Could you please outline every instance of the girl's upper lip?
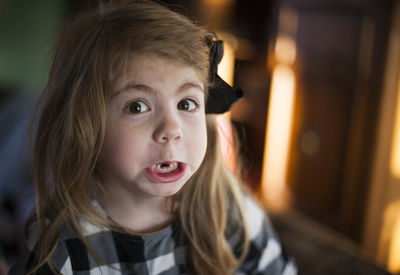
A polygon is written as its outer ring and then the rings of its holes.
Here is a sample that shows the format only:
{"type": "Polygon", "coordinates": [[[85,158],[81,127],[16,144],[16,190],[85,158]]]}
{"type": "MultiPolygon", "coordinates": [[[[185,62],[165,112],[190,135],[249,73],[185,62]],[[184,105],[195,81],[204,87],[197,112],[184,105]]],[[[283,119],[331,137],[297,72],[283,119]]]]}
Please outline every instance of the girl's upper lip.
{"type": "Polygon", "coordinates": [[[183,163],[183,162],[175,160],[158,160],[160,161],[155,161],[150,164],[150,166],[157,164],[166,163],[173,163],[175,162],[179,164],[179,163],[183,163]]]}

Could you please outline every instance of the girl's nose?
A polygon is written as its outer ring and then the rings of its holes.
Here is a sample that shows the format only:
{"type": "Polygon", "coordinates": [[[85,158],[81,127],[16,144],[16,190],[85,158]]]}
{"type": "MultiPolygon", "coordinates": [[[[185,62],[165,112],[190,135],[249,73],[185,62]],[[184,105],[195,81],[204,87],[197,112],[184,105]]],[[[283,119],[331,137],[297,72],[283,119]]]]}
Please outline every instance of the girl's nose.
{"type": "Polygon", "coordinates": [[[183,136],[183,132],[182,131],[177,120],[171,117],[167,118],[164,117],[163,120],[155,131],[154,134],[154,138],[156,142],[161,143],[165,143],[172,142],[180,140],[183,136]]]}

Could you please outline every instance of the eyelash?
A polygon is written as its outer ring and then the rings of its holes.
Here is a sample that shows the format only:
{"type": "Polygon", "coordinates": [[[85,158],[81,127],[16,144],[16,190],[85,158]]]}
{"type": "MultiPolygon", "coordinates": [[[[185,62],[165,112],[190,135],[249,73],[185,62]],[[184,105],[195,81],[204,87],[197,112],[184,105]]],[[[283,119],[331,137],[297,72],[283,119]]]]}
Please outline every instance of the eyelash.
{"type": "Polygon", "coordinates": [[[141,100],[137,100],[129,103],[124,109],[124,111],[125,111],[132,114],[137,114],[145,112],[150,110],[150,107],[145,103],[141,100]],[[143,111],[141,110],[137,112],[130,109],[132,107],[134,107],[133,104],[136,104],[135,103],[139,105],[135,106],[135,107],[143,107],[148,108],[143,111]]]}
{"type": "MultiPolygon", "coordinates": [[[[146,112],[150,110],[150,107],[146,103],[141,100],[136,100],[127,104],[127,105],[124,109],[125,112],[132,114],[138,114],[146,112]],[[132,107],[137,108],[141,108],[140,110],[136,111],[138,109],[131,109],[132,107]],[[137,104],[136,106],[132,106],[135,104],[137,104]],[[142,108],[146,108],[143,110],[142,112],[142,108]]],[[[190,112],[196,111],[194,110],[199,109],[200,105],[196,100],[188,98],[183,98],[185,99],[180,100],[177,105],[177,109],[180,110],[190,112]],[[188,110],[184,109],[180,109],[180,106],[178,106],[184,102],[190,102],[195,105],[194,106],[192,109],[188,110]]]]}
{"type": "Polygon", "coordinates": [[[185,98],[179,101],[177,106],[178,108],[178,110],[180,110],[179,108],[179,104],[181,104],[183,102],[188,101],[193,103],[194,105],[193,109],[191,110],[184,110],[183,108],[183,111],[193,112],[194,111],[197,109],[199,109],[199,105],[200,106],[198,102],[196,100],[188,98],[185,98]]]}

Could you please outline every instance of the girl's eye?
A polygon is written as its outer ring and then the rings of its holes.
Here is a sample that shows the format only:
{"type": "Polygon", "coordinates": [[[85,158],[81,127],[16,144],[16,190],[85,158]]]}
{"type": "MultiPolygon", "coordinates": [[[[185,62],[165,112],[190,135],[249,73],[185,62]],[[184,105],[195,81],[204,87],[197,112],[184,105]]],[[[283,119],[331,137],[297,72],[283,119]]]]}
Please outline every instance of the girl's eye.
{"type": "Polygon", "coordinates": [[[198,104],[193,100],[187,99],[183,99],[185,100],[181,100],[178,104],[178,109],[181,110],[187,111],[191,111],[195,110],[198,106],[198,104]]]}
{"type": "Polygon", "coordinates": [[[125,109],[128,113],[140,113],[148,111],[150,109],[144,102],[140,101],[135,101],[130,103],[129,103],[125,109]]]}

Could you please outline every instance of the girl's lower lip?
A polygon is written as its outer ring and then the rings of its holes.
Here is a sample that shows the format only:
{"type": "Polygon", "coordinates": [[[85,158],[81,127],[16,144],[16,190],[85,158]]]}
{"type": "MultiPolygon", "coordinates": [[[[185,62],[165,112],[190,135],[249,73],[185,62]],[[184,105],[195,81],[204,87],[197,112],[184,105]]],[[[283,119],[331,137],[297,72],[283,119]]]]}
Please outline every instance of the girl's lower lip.
{"type": "Polygon", "coordinates": [[[153,181],[161,183],[170,183],[175,182],[181,179],[184,175],[185,174],[186,166],[184,163],[179,163],[177,169],[169,173],[162,174],[156,173],[151,169],[151,167],[146,168],[145,170],[150,179],[153,181]]]}

